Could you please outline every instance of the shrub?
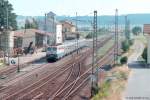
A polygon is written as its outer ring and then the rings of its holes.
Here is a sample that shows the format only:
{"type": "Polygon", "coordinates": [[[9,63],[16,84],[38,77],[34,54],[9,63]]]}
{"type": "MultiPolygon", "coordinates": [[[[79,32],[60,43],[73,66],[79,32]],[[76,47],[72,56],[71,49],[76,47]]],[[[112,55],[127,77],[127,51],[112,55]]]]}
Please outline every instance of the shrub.
{"type": "Polygon", "coordinates": [[[134,26],[136,27],[133,27],[132,32],[134,35],[140,35],[138,34],[142,32],[142,28],[138,26],[134,26]]]}
{"type": "Polygon", "coordinates": [[[121,65],[122,64],[126,64],[128,59],[126,56],[124,58],[123,56],[120,60],[121,65]]]}
{"type": "Polygon", "coordinates": [[[128,41],[126,40],[122,42],[122,49],[125,53],[126,52],[128,51],[130,46],[128,41]]]}
{"type": "Polygon", "coordinates": [[[142,58],[147,62],[147,47],[146,47],[143,52],[142,54],[142,58]]]}
{"type": "Polygon", "coordinates": [[[85,38],[90,39],[88,38],[92,38],[92,34],[90,32],[85,38]]]}
{"type": "Polygon", "coordinates": [[[129,40],[129,45],[133,45],[134,41],[133,39],[131,40],[129,40]]]}

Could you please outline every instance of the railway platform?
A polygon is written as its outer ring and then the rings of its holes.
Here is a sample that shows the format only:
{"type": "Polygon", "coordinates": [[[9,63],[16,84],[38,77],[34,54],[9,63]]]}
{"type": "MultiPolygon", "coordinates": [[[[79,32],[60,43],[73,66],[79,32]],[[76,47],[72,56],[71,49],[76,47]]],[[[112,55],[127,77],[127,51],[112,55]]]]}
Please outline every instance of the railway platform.
{"type": "Polygon", "coordinates": [[[42,52],[42,50],[36,50],[38,51],[32,54],[23,55],[19,55],[19,57],[8,57],[10,58],[6,57],[5,56],[5,60],[7,64],[2,66],[1,66],[0,70],[2,70],[8,67],[18,66],[18,61],[20,66],[32,63],[33,62],[41,59],[45,57],[46,56],[46,52],[42,52]]]}

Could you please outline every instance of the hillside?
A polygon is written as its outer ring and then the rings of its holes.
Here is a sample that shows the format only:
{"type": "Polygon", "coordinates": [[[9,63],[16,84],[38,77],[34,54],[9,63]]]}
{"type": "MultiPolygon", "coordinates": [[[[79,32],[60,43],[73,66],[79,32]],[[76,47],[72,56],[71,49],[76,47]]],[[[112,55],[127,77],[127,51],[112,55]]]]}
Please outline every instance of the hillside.
{"type": "MultiPolygon", "coordinates": [[[[146,24],[150,23],[150,14],[129,14],[128,16],[127,14],[129,21],[130,19],[130,23],[133,25],[139,25],[146,24]]],[[[98,16],[98,25],[113,25],[114,23],[114,16],[109,16],[105,15],[107,16],[103,15],[105,16],[98,16]]],[[[79,21],[78,22],[78,26],[81,27],[91,26],[91,22],[93,19],[93,17],[89,16],[78,16],[78,20],[81,20],[79,21]]],[[[44,16],[18,16],[17,19],[18,25],[20,26],[24,25],[24,21],[27,17],[28,18],[34,17],[39,20],[41,19],[44,19],[44,16]]],[[[59,21],[60,20],[70,20],[74,22],[75,24],[75,18],[77,17],[63,16],[58,16],[55,18],[59,21]]],[[[124,24],[125,22],[125,15],[121,15],[120,17],[119,15],[119,24],[124,24]]]]}

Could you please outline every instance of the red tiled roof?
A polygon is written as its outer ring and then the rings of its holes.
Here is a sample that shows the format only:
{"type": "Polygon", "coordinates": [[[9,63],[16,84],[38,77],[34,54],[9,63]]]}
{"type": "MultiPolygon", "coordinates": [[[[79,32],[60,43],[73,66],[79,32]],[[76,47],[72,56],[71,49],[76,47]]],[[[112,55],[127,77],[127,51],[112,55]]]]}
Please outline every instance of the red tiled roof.
{"type": "Polygon", "coordinates": [[[26,32],[27,34],[27,31],[31,31],[36,33],[44,35],[48,35],[49,36],[53,34],[53,33],[46,32],[41,30],[33,29],[25,29],[27,30],[24,29],[22,30],[18,30],[14,32],[14,36],[21,37],[23,37],[26,32]]]}
{"type": "Polygon", "coordinates": [[[19,37],[23,37],[23,33],[21,32],[19,32],[15,31],[14,34],[14,36],[19,37]]]}
{"type": "Polygon", "coordinates": [[[60,21],[60,23],[65,24],[67,24],[71,26],[72,27],[76,26],[71,23],[73,22],[65,21],[60,21]]]}

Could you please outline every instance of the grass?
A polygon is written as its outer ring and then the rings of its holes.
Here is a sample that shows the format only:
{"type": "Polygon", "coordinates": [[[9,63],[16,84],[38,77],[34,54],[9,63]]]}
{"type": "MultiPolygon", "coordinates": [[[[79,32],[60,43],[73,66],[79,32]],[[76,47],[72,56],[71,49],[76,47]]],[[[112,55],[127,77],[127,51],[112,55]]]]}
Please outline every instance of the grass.
{"type": "Polygon", "coordinates": [[[135,39],[140,41],[146,45],[147,43],[147,41],[146,36],[145,36],[141,33],[140,35],[136,36],[134,36],[135,39]]]}
{"type": "Polygon", "coordinates": [[[114,42],[114,40],[112,39],[110,40],[102,47],[98,50],[98,57],[100,57],[106,54],[109,49],[113,46],[114,42]]]}
{"type": "Polygon", "coordinates": [[[4,63],[2,59],[0,61],[0,69],[3,69],[5,64],[4,63]]]}
{"type": "Polygon", "coordinates": [[[101,99],[108,96],[109,94],[109,89],[111,85],[111,82],[109,81],[107,81],[103,83],[101,87],[101,91],[100,89],[101,92],[100,92],[96,95],[95,96],[92,100],[100,100],[101,97],[101,99]]]}
{"type": "Polygon", "coordinates": [[[101,84],[99,93],[95,95],[92,99],[93,100],[121,100],[121,95],[123,94],[121,94],[125,88],[126,81],[127,81],[130,70],[126,67],[117,67],[113,68],[109,73],[108,71],[105,77],[105,78],[108,77],[114,77],[113,79],[104,81],[102,84],[101,84]]]}
{"type": "MultiPolygon", "coordinates": [[[[102,82],[99,87],[100,87],[100,91],[91,99],[93,100],[121,100],[122,94],[121,94],[123,91],[125,87],[126,81],[127,83],[128,76],[130,71],[127,66],[123,65],[123,66],[121,65],[119,66],[113,68],[113,69],[106,73],[105,77],[104,78],[105,81],[102,81],[102,82]],[[110,79],[111,81],[106,80],[106,79],[110,79]]],[[[112,47],[114,43],[114,39],[109,40],[103,47],[101,47],[98,51],[98,56],[102,56],[107,53],[108,50],[112,47]]],[[[133,54],[133,50],[132,49],[128,51],[130,52],[126,54],[129,56],[132,52],[133,54]]],[[[119,40],[120,41],[121,41],[125,38],[122,36],[122,38],[120,35],[119,40]]],[[[121,57],[123,56],[119,56],[119,60],[121,57]]]]}
{"type": "Polygon", "coordinates": [[[4,68],[5,66],[5,65],[0,63],[0,70],[4,68]]]}

